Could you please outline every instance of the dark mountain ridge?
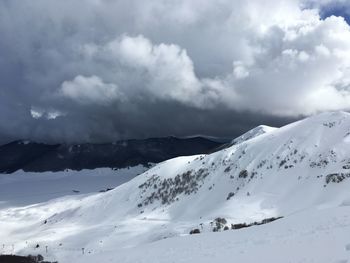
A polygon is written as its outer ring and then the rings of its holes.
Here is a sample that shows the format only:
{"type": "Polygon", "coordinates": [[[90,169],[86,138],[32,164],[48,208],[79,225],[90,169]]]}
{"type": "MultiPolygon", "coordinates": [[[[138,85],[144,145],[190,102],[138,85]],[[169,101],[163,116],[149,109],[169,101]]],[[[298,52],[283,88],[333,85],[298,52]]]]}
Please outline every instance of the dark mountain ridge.
{"type": "Polygon", "coordinates": [[[112,143],[98,144],[53,144],[53,145],[28,141],[16,141],[0,146],[0,173],[12,173],[18,170],[22,170],[30,172],[61,171],[68,169],[74,170],[91,169],[104,167],[117,168],[124,168],[129,166],[144,165],[151,163],[158,163],[168,159],[180,156],[208,153],[213,151],[222,145],[222,143],[201,137],[185,138],[165,137],[163,138],[153,138],[141,140],[123,140],[112,143]]]}

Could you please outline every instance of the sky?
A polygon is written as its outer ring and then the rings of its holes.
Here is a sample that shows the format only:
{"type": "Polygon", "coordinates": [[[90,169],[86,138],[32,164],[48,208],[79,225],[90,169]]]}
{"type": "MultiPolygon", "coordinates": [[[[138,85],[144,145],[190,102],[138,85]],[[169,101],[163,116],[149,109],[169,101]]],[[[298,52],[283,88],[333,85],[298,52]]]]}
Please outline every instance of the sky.
{"type": "Polygon", "coordinates": [[[318,7],[320,11],[320,15],[322,19],[324,19],[333,15],[334,16],[340,16],[344,18],[349,25],[350,21],[350,8],[349,1],[345,0],[337,0],[333,1],[329,0],[323,1],[320,2],[315,0],[315,1],[311,2],[310,8],[311,7],[318,7]]]}
{"type": "Polygon", "coordinates": [[[214,0],[151,0],[147,1],[131,0],[71,0],[67,1],[43,0],[1,0],[0,5],[0,143],[21,139],[50,142],[108,142],[120,139],[155,137],[172,135],[179,136],[204,135],[227,137],[234,137],[260,124],[279,126],[318,112],[350,109],[350,28],[348,23],[350,15],[350,2],[345,0],[214,0]]]}

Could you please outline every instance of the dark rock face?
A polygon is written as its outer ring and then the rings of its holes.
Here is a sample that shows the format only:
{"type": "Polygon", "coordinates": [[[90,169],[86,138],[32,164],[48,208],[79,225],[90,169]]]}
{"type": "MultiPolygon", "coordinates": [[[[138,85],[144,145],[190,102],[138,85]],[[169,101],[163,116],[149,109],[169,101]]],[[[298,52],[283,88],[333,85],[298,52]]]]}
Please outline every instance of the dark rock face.
{"type": "MultiPolygon", "coordinates": [[[[44,261],[44,258],[40,255],[35,256],[31,256],[23,257],[25,256],[7,255],[0,255],[0,263],[51,263],[47,261],[44,261]]],[[[56,263],[58,262],[54,262],[52,263],[56,263]]]]}
{"type": "Polygon", "coordinates": [[[140,164],[145,165],[149,163],[158,163],[171,158],[182,156],[206,153],[213,151],[223,143],[216,142],[200,137],[181,139],[174,137],[166,137],[164,138],[156,138],[141,140],[130,140],[120,141],[109,144],[82,144],[72,145],[60,144],[52,145],[30,142],[17,141],[4,145],[0,146],[0,173],[12,173],[21,169],[25,171],[39,172],[50,171],[62,171],[66,169],[78,170],[87,169],[93,169],[102,167],[119,168],[124,168],[130,166],[135,166],[140,164]]]}
{"type": "Polygon", "coordinates": [[[142,195],[150,188],[154,190],[151,195],[147,196],[143,201],[143,203],[138,204],[138,207],[146,206],[155,202],[155,201],[160,200],[162,205],[168,205],[178,200],[178,196],[182,194],[189,195],[197,192],[202,185],[204,180],[209,174],[208,170],[202,168],[196,171],[191,170],[181,174],[179,174],[174,178],[161,179],[161,177],[154,175],[143,184],[139,185],[139,189],[142,189],[142,195]]]}
{"type": "Polygon", "coordinates": [[[334,174],[330,174],[326,176],[326,182],[327,184],[332,183],[339,183],[348,178],[350,178],[350,173],[332,173],[334,174]]]}

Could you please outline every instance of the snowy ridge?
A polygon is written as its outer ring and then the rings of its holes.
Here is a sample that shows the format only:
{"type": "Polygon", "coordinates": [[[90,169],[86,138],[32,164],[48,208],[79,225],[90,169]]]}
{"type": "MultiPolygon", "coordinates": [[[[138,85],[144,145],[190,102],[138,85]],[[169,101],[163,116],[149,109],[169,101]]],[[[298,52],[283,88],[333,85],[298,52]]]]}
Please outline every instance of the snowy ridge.
{"type": "MultiPolygon", "coordinates": [[[[231,235],[252,236],[264,237],[266,230],[270,228],[276,239],[289,235],[284,229],[292,226],[296,221],[301,227],[303,220],[314,220],[307,225],[311,228],[316,225],[321,229],[327,221],[338,220],[344,228],[349,229],[350,219],[346,214],[349,210],[350,194],[350,114],[342,112],[335,112],[322,114],[276,129],[272,129],[263,136],[256,136],[213,154],[174,158],[164,162],[111,191],[104,193],[86,196],[71,196],[28,207],[0,210],[0,230],[7,242],[16,243],[16,250],[22,253],[32,253],[34,244],[40,244],[51,247],[50,257],[67,263],[71,257],[77,257],[74,262],[89,262],[88,258],[80,259],[77,252],[68,252],[73,248],[79,251],[82,247],[91,254],[91,262],[104,255],[110,259],[122,259],[126,262],[134,262],[127,255],[127,247],[142,247],[151,242],[173,237],[187,235],[194,227],[209,233],[195,239],[200,243],[209,238],[216,225],[216,218],[224,218],[225,222],[215,231],[221,231],[223,227],[238,223],[258,221],[271,217],[284,216],[280,221],[264,226],[258,226],[232,233],[222,233],[223,240],[229,240],[231,235]],[[326,216],[319,222],[315,215],[326,216]],[[115,247],[126,250],[114,252],[115,247]],[[336,212],[331,215],[327,210],[336,212]]],[[[291,244],[297,244],[304,234],[296,231],[291,244]]],[[[318,255],[313,260],[322,259],[314,262],[330,262],[324,257],[318,255]]],[[[206,258],[204,252],[195,256],[199,261],[206,258]]],[[[317,232],[308,232],[316,243],[317,232]]],[[[157,252],[148,253],[149,261],[157,252]]],[[[281,262],[281,258],[275,257],[272,262],[281,262]]],[[[330,225],[329,232],[337,227],[330,225]]],[[[142,259],[147,263],[147,256],[142,259]]],[[[238,255],[240,251],[232,251],[238,255]]],[[[277,247],[272,245],[271,250],[277,247]]]]}
{"type": "Polygon", "coordinates": [[[232,144],[238,144],[256,137],[272,131],[276,130],[277,128],[264,125],[260,125],[252,129],[240,136],[232,140],[232,144]]]}

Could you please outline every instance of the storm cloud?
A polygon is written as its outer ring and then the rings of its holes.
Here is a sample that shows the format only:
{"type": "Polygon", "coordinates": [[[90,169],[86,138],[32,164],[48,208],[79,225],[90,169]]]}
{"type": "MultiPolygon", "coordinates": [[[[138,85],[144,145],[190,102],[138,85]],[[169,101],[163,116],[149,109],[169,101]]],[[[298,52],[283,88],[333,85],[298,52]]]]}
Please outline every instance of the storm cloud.
{"type": "MultiPolygon", "coordinates": [[[[229,137],[233,137],[259,124],[278,126],[307,115],[328,110],[350,110],[350,27],[342,16],[322,16],[323,8],[332,1],[261,0],[181,0],[177,1],[161,0],[140,1],[134,0],[85,0],[55,1],[3,0],[0,4],[0,142],[22,138],[40,141],[71,142],[105,142],[120,139],[171,135],[186,136],[198,134],[229,137]]],[[[333,1],[347,6],[346,1],[333,1]]]]}

